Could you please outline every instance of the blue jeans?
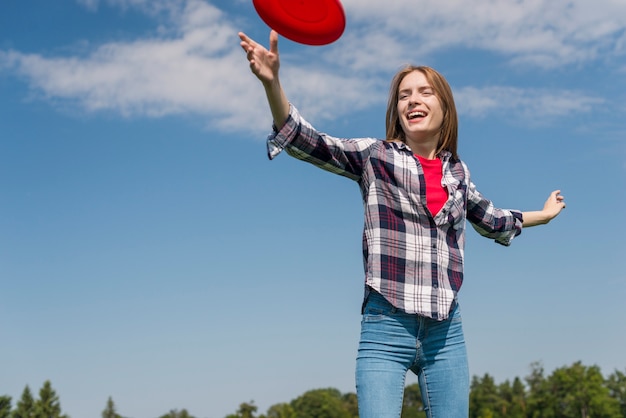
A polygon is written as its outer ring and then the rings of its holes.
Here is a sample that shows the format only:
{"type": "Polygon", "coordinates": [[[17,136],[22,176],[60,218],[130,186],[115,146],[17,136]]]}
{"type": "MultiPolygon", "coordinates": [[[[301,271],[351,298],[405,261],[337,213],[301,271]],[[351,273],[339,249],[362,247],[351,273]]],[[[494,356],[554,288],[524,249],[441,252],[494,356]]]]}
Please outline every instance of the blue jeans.
{"type": "Polygon", "coordinates": [[[360,418],[397,418],[401,416],[406,373],[409,369],[417,375],[426,414],[428,418],[466,418],[469,412],[469,374],[466,350],[458,304],[453,310],[449,318],[444,321],[437,321],[417,315],[408,314],[396,309],[377,292],[371,291],[364,309],[356,368],[356,385],[360,418]]]}

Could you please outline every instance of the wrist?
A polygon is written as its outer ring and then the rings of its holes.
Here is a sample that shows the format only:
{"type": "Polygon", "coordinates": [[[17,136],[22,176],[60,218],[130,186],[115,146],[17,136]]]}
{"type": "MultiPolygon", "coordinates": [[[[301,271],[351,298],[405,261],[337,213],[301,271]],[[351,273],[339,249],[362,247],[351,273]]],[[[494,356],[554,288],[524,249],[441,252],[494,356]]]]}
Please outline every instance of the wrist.
{"type": "Polygon", "coordinates": [[[523,227],[530,227],[540,225],[547,224],[551,219],[550,215],[544,210],[539,211],[535,211],[523,212],[523,227]]]}
{"type": "Polygon", "coordinates": [[[273,77],[271,78],[262,80],[262,84],[265,89],[268,93],[273,92],[280,91],[281,87],[280,82],[278,77],[273,77]]]}

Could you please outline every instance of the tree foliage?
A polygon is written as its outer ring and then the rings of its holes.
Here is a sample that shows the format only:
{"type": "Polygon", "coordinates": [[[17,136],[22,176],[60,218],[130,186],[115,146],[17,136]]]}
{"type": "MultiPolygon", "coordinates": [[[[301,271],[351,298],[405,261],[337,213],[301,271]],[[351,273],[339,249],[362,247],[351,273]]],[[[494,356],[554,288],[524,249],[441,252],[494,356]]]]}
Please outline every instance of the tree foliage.
{"type": "Polygon", "coordinates": [[[351,412],[347,408],[343,398],[341,392],[333,388],[319,389],[309,391],[292,401],[291,405],[295,412],[298,418],[352,418],[351,412]]]}
{"type": "Polygon", "coordinates": [[[61,407],[59,398],[52,386],[49,380],[46,380],[39,392],[39,399],[35,401],[33,418],[69,418],[61,413],[61,407]]]}
{"type": "Polygon", "coordinates": [[[183,409],[179,411],[175,409],[170,411],[170,412],[166,414],[161,416],[160,418],[195,418],[185,409],[183,409]]]}
{"type": "Polygon", "coordinates": [[[426,418],[426,413],[424,412],[424,408],[421,395],[421,392],[418,384],[414,383],[406,386],[404,392],[403,405],[401,414],[401,418],[426,418]]]}
{"type": "Polygon", "coordinates": [[[116,412],[116,407],[112,398],[113,397],[109,397],[105,408],[102,412],[101,416],[103,417],[101,418],[123,418],[116,412]]]}
{"type": "Polygon", "coordinates": [[[244,403],[240,404],[238,411],[234,414],[229,415],[225,418],[256,418],[255,414],[258,408],[253,401],[248,403],[244,403]]]}
{"type": "Polygon", "coordinates": [[[343,408],[347,411],[350,417],[358,418],[358,406],[357,395],[354,393],[347,393],[342,396],[343,408]]]}
{"type": "Polygon", "coordinates": [[[30,389],[28,385],[26,385],[23,391],[20,399],[17,404],[15,409],[11,412],[11,418],[30,418],[34,417],[34,404],[35,402],[30,389]]]}
{"type": "Polygon", "coordinates": [[[610,397],[616,399],[618,403],[620,412],[622,417],[626,417],[626,374],[620,371],[616,370],[613,374],[611,374],[607,380],[607,388],[609,389],[609,393],[610,397]]]}
{"type": "MultiPolygon", "coordinates": [[[[598,366],[586,366],[577,361],[571,365],[557,368],[547,377],[541,363],[531,363],[530,373],[523,380],[518,377],[498,384],[490,374],[472,377],[470,388],[470,418],[626,418],[626,372],[616,370],[605,379],[598,366]]],[[[240,404],[236,413],[225,418],[358,418],[357,396],[353,393],[343,393],[333,388],[310,390],[289,402],[279,403],[271,406],[265,415],[257,415],[258,407],[251,401],[240,404]]],[[[0,395],[0,418],[69,418],[61,412],[60,400],[50,382],[45,381],[36,400],[27,384],[20,398],[11,410],[12,397],[0,395]]],[[[418,383],[405,386],[401,418],[426,418],[418,383]]],[[[110,396],[102,413],[102,418],[122,418],[110,396]]],[[[186,409],[170,411],[159,418],[193,418],[186,409]]]]}
{"type": "Polygon", "coordinates": [[[289,403],[281,403],[277,404],[271,406],[267,411],[266,418],[298,418],[294,410],[289,403]]]}
{"type": "Polygon", "coordinates": [[[498,417],[501,406],[502,399],[500,398],[497,387],[493,378],[489,374],[485,374],[482,378],[475,376],[472,379],[470,387],[470,417],[498,417]]]}
{"type": "Polygon", "coordinates": [[[0,396],[0,418],[10,418],[11,410],[11,402],[12,398],[9,396],[0,396]]]}
{"type": "Polygon", "coordinates": [[[604,383],[604,379],[598,367],[594,366],[587,367],[576,361],[571,367],[563,367],[555,370],[549,380],[551,389],[558,402],[559,413],[583,418],[598,417],[613,417],[620,418],[618,401],[609,396],[609,390],[604,383]]]}

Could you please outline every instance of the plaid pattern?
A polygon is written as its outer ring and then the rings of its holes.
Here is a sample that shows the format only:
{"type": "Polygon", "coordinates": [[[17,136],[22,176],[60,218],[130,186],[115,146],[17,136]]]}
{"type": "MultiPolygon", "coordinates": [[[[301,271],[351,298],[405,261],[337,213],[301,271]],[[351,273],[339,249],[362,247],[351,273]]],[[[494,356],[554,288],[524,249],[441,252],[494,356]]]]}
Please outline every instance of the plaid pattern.
{"type": "Polygon", "coordinates": [[[471,181],[468,169],[462,161],[452,158],[450,152],[441,154],[443,175],[442,184],[448,191],[449,197],[445,205],[434,217],[427,208],[423,170],[410,148],[402,143],[384,141],[372,138],[340,139],[318,132],[291,106],[290,115],[286,123],[278,133],[275,128],[268,138],[268,155],[271,160],[283,150],[294,157],[308,162],[328,171],[350,178],[358,183],[363,197],[365,216],[363,247],[366,289],[372,288],[381,294],[396,307],[408,313],[421,315],[438,320],[446,319],[454,305],[463,281],[463,268],[466,218],[481,235],[507,246],[522,230],[522,214],[518,211],[498,209],[478,192],[471,181]]]}

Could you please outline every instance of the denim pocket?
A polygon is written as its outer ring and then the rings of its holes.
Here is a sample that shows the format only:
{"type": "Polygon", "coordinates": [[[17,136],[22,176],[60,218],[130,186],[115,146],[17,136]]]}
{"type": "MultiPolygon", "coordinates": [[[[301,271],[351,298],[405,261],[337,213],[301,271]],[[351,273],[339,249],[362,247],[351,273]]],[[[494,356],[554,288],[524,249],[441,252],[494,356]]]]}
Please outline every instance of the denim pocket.
{"type": "Polygon", "coordinates": [[[366,307],[366,308],[363,314],[363,321],[368,322],[380,321],[389,317],[391,313],[391,309],[387,310],[379,307],[366,307]]]}
{"type": "Polygon", "coordinates": [[[367,322],[378,321],[388,318],[390,318],[393,314],[397,312],[397,309],[392,306],[383,296],[373,291],[368,297],[368,299],[365,308],[363,312],[363,320],[367,322]]]}

